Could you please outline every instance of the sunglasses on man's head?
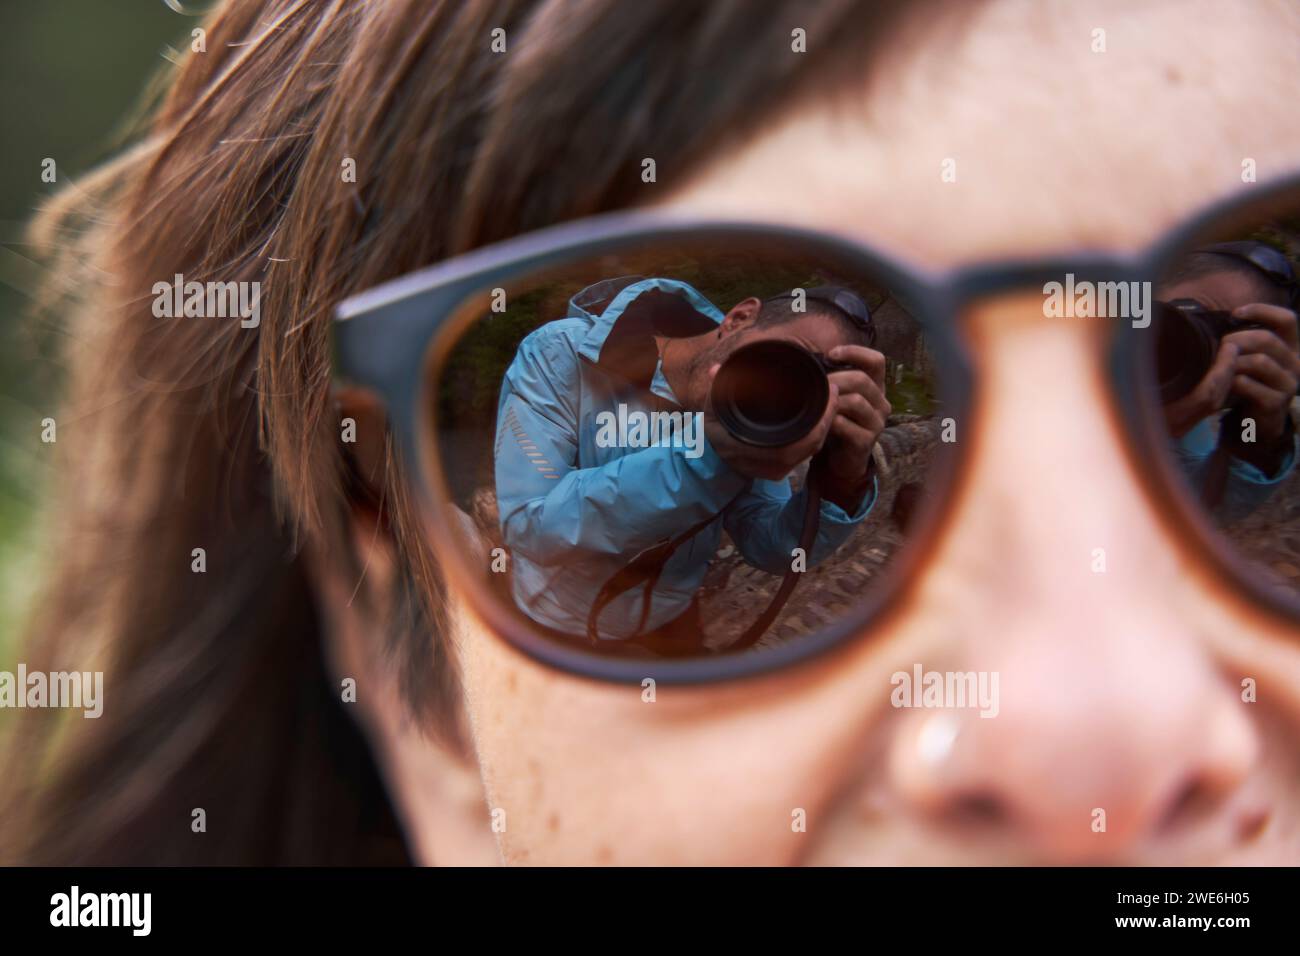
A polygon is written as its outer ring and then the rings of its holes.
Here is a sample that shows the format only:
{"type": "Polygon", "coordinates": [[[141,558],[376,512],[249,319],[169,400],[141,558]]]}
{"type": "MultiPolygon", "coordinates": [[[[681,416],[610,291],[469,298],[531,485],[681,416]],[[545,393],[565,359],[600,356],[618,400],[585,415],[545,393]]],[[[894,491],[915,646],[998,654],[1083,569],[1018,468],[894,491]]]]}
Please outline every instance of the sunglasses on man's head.
{"type": "Polygon", "coordinates": [[[875,327],[872,321],[870,311],[865,302],[857,295],[850,290],[832,286],[819,286],[808,289],[791,290],[773,297],[767,301],[787,300],[803,302],[805,310],[808,301],[831,307],[866,334],[873,345],[875,337],[875,327]]]}
{"type": "MultiPolygon", "coordinates": [[[[354,296],[339,306],[335,327],[337,376],[382,397],[402,456],[416,480],[441,568],[490,627],[532,657],[571,672],[614,681],[710,681],[770,671],[827,651],[867,631],[918,578],[941,530],[979,413],[974,366],[958,318],[984,297],[1022,288],[1043,291],[1043,322],[1104,322],[1111,400],[1154,504],[1217,572],[1257,603],[1292,621],[1300,620],[1300,500],[1295,430],[1274,413],[1289,401],[1281,375],[1244,376],[1218,401],[1201,398],[1223,340],[1245,327],[1155,306],[1163,282],[1185,256],[1230,242],[1260,268],[1294,277],[1290,257],[1300,251],[1300,178],[1219,204],[1137,256],[1085,253],[930,273],[838,235],[757,223],[695,222],[644,213],[608,215],[564,224],[468,253],[354,296]],[[885,394],[890,412],[877,428],[831,430],[837,393],[885,394]],[[751,296],[764,301],[763,317],[736,333],[721,326],[730,307],[751,296]],[[1170,368],[1184,385],[1170,392],[1170,368]]],[[[1296,333],[1273,313],[1249,324],[1248,342],[1287,368],[1296,333]]],[[[1034,495],[1032,475],[1020,493],[1034,495]]]]}
{"type": "Polygon", "coordinates": [[[1282,251],[1258,239],[1217,243],[1206,247],[1201,251],[1232,258],[1249,264],[1273,284],[1286,291],[1290,305],[1294,309],[1300,296],[1300,285],[1297,281],[1292,263],[1282,251]]]}

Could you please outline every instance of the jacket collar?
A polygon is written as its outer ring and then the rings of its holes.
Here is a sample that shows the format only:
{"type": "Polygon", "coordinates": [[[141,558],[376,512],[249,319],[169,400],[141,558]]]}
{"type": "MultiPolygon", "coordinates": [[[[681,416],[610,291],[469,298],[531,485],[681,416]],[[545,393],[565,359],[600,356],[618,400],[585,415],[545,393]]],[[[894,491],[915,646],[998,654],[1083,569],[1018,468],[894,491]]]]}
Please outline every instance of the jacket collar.
{"type": "Polygon", "coordinates": [[[653,336],[686,337],[713,331],[721,322],[724,314],[688,283],[662,278],[621,277],[602,281],[584,289],[571,299],[569,316],[588,318],[592,323],[578,350],[581,356],[604,370],[675,403],[677,400],[663,375],[653,336]]]}

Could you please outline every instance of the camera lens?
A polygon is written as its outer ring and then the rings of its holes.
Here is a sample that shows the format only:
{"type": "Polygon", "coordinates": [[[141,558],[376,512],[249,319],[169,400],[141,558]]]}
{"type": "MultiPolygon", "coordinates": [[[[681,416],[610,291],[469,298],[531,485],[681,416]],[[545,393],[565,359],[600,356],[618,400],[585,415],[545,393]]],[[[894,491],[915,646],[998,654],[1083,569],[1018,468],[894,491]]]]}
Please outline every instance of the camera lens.
{"type": "Polygon", "coordinates": [[[452,503],[460,544],[446,551],[483,604],[518,626],[501,628],[530,647],[628,659],[699,658],[792,646],[866,613],[894,589],[896,562],[940,502],[958,446],[943,440],[946,401],[963,386],[926,337],[923,327],[883,280],[859,262],[784,236],[739,237],[729,232],[630,240],[503,280],[505,311],[494,308],[495,288],[476,290],[448,314],[447,331],[428,346],[423,412],[424,462],[434,494],[452,503]],[[872,451],[878,477],[856,503],[827,502],[813,510],[807,457],[781,479],[749,479],[722,452],[759,459],[810,434],[826,411],[833,369],[825,356],[838,344],[862,344],[863,320],[869,314],[885,366],[880,384],[893,410],[872,451]],[[731,308],[752,298],[775,304],[771,323],[735,339],[717,335],[731,308]],[[664,365],[698,368],[692,349],[706,368],[721,364],[706,397],[664,365]],[[795,314],[793,288],[816,304],[823,289],[849,289],[855,297],[795,314]],[[804,526],[815,527],[813,544],[796,560],[804,526]],[[776,611],[755,642],[746,637],[774,606],[776,611]]]}
{"type": "Polygon", "coordinates": [[[1198,311],[1180,308],[1168,302],[1156,302],[1156,372],[1161,401],[1166,403],[1178,400],[1192,391],[1212,366],[1217,349],[1218,338],[1211,326],[1198,311]]]}
{"type": "Polygon", "coordinates": [[[720,423],[739,441],[762,447],[777,447],[793,443],[806,436],[822,417],[829,394],[829,384],[821,362],[804,348],[787,342],[768,340],[740,347],[725,360],[715,377],[711,393],[713,409],[720,423]]]}

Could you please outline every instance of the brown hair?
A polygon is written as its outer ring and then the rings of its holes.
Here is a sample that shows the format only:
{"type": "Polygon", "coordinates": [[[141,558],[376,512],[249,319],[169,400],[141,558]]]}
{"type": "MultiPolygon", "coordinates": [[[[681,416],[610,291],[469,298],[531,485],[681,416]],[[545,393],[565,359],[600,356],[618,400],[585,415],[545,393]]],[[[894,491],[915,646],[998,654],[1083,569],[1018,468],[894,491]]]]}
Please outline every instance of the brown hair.
{"type": "MultiPolygon", "coordinates": [[[[650,200],[713,152],[811,89],[860,66],[898,4],[866,0],[767,3],[505,0],[501,2],[228,0],[206,22],[206,50],[183,59],[138,145],[44,210],[33,230],[62,278],[47,304],[70,324],[70,394],[59,424],[62,484],[54,494],[59,559],[25,647],[29,669],[104,669],[106,706],[101,720],[55,719],[50,711],[25,711],[13,729],[0,803],[5,861],[41,863],[311,863],[404,861],[407,854],[368,752],[326,671],[313,593],[300,550],[305,541],[332,555],[352,554],[344,533],[348,491],[330,392],[328,329],[331,309],[349,293],[481,244],[565,219],[650,200]],[[154,318],[151,288],[179,273],[188,281],[260,281],[261,323],[255,329],[230,319],[154,318]],[[188,824],[200,806],[221,836],[194,838],[188,824]],[[661,184],[643,184],[640,161],[655,157],[661,184]],[[806,30],[808,54],[791,53],[793,29],[806,30]],[[508,53],[491,51],[493,29],[504,29],[508,53]],[[191,571],[192,551],[206,551],[206,574],[191,571]],[[341,175],[346,159],[355,160],[355,183],[341,175]]],[[[380,479],[405,566],[409,619],[388,638],[406,703],[423,728],[455,738],[456,679],[439,648],[443,585],[406,509],[397,468],[380,479]]]]}

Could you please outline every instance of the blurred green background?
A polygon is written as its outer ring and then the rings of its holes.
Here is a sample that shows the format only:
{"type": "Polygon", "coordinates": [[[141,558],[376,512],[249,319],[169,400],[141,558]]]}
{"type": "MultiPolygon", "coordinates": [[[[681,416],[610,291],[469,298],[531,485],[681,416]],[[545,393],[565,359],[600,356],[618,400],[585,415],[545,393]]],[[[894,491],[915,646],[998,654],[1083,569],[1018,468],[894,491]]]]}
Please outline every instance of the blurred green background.
{"type": "MultiPolygon", "coordinates": [[[[41,538],[37,531],[40,491],[48,478],[51,447],[40,442],[40,420],[54,413],[59,384],[57,324],[46,322],[38,326],[28,319],[33,293],[43,273],[24,241],[25,224],[44,197],[66,186],[113,154],[149,80],[165,67],[170,48],[185,50],[198,17],[179,13],[161,0],[0,0],[0,289],[0,667],[10,669],[22,615],[32,597],[41,556],[41,538]],[[57,161],[57,183],[41,182],[42,162],[47,156],[57,161]]],[[[192,2],[175,7],[196,12],[203,8],[192,2]]]]}

